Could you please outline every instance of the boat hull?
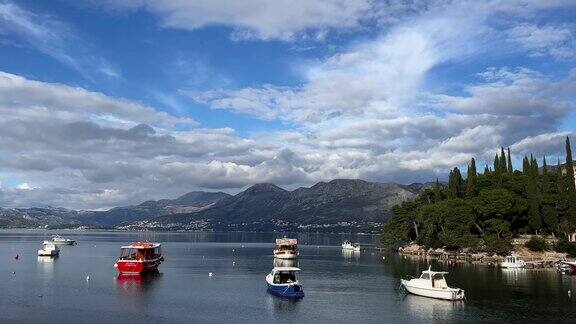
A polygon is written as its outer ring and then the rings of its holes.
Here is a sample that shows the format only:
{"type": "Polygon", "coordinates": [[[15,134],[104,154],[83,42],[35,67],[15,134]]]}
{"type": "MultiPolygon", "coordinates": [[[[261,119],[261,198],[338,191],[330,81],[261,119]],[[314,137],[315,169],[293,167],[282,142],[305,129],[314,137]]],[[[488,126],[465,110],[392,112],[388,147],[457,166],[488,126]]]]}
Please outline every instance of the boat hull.
{"type": "Polygon", "coordinates": [[[38,250],[38,256],[57,256],[59,255],[59,251],[53,250],[48,251],[42,250],[38,250]]]}
{"type": "Polygon", "coordinates": [[[58,245],[74,245],[75,243],[75,241],[73,240],[67,241],[63,241],[53,240],[52,243],[58,245]]]}
{"type": "Polygon", "coordinates": [[[501,269],[502,268],[508,268],[513,269],[524,268],[525,266],[525,264],[513,263],[508,263],[504,262],[500,264],[501,269]]]}
{"type": "Polygon", "coordinates": [[[161,259],[141,261],[133,260],[118,260],[115,266],[120,274],[128,275],[133,274],[140,274],[144,273],[157,271],[158,267],[161,263],[161,259]]]}
{"type": "Polygon", "coordinates": [[[438,299],[449,300],[455,301],[464,299],[464,291],[460,289],[448,288],[430,288],[418,287],[410,285],[409,281],[405,280],[401,280],[402,284],[409,293],[420,296],[438,299]]]}

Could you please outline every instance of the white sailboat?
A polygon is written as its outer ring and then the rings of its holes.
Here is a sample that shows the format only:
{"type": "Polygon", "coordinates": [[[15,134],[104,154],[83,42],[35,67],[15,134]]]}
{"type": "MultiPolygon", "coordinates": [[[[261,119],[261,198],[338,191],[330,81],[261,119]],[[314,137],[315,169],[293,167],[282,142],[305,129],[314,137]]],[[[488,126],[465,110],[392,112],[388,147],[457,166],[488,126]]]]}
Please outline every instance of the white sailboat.
{"type": "Polygon", "coordinates": [[[431,265],[428,270],[422,272],[421,277],[408,280],[401,279],[401,285],[410,293],[421,296],[447,300],[462,300],[465,296],[464,290],[457,288],[452,288],[448,286],[444,277],[449,272],[441,272],[431,271],[431,265]]]}

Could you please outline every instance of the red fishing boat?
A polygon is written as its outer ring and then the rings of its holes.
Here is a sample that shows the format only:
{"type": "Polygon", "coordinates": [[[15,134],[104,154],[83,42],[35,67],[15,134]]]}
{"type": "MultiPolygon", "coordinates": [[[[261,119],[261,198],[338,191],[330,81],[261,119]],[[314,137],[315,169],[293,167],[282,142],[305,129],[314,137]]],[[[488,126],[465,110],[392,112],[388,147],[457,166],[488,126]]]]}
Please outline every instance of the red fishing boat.
{"type": "Polygon", "coordinates": [[[145,242],[135,242],[130,245],[121,247],[121,256],[115,264],[114,267],[122,274],[139,274],[157,270],[158,266],[165,260],[161,253],[161,244],[145,242]]]}

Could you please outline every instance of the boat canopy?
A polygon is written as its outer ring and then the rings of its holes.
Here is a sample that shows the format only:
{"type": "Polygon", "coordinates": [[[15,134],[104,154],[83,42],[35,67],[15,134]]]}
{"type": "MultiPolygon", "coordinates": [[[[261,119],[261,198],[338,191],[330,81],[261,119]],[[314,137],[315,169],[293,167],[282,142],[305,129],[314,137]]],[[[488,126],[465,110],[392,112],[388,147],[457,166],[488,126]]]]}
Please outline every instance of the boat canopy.
{"type": "Polygon", "coordinates": [[[447,274],[450,272],[438,271],[433,271],[431,270],[431,266],[429,266],[428,270],[422,271],[422,274],[427,273],[431,275],[438,274],[443,274],[441,275],[447,274]]]}
{"type": "Polygon", "coordinates": [[[296,267],[276,267],[271,271],[276,272],[284,272],[297,271],[301,271],[301,269],[296,267]]]}
{"type": "Polygon", "coordinates": [[[135,242],[130,245],[126,246],[121,246],[121,249],[153,249],[161,246],[157,243],[143,242],[135,242]]]}
{"type": "Polygon", "coordinates": [[[279,239],[276,239],[276,245],[297,245],[297,239],[294,239],[283,238],[279,239]]]}

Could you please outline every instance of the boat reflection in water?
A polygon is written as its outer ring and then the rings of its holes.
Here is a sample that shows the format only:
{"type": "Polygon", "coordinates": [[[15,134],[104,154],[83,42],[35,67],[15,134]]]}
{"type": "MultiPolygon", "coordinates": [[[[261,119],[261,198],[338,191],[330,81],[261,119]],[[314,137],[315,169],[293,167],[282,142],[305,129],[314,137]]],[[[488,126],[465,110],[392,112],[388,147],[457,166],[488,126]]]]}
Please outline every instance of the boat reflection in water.
{"type": "Polygon", "coordinates": [[[37,259],[38,268],[47,278],[51,278],[53,275],[54,269],[54,265],[57,258],[52,257],[48,256],[38,256],[37,259]]]}
{"type": "Polygon", "coordinates": [[[527,282],[527,270],[523,268],[504,268],[502,269],[501,270],[503,279],[507,282],[506,283],[512,286],[522,286],[526,284],[527,282]]]}
{"type": "Polygon", "coordinates": [[[158,280],[162,277],[162,273],[156,270],[139,275],[133,275],[119,274],[116,278],[117,287],[119,290],[130,294],[134,293],[138,293],[149,290],[153,287],[158,280]]]}
{"type": "Polygon", "coordinates": [[[342,256],[346,259],[354,259],[356,260],[360,258],[360,252],[359,250],[343,249],[342,250],[342,256]]]}
{"type": "Polygon", "coordinates": [[[267,308],[273,313],[275,318],[277,322],[293,321],[294,312],[297,312],[300,305],[302,299],[293,299],[280,298],[271,294],[268,294],[267,303],[267,308]]]}
{"type": "Polygon", "coordinates": [[[461,312],[465,306],[465,303],[461,302],[429,298],[420,296],[407,294],[404,301],[407,307],[409,313],[425,321],[441,322],[454,321],[454,316],[456,312],[461,312]]]}

